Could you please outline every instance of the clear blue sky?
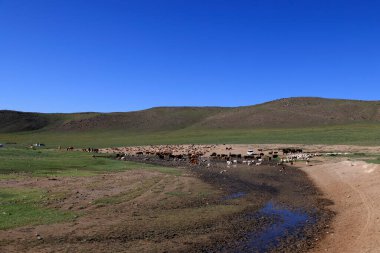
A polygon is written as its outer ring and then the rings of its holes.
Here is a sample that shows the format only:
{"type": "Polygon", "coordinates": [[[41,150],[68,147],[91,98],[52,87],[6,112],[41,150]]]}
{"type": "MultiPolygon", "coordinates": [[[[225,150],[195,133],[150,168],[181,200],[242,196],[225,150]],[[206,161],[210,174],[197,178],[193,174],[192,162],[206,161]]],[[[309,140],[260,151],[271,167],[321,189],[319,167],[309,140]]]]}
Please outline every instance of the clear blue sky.
{"type": "Polygon", "coordinates": [[[159,106],[234,106],[255,104],[283,97],[310,96],[372,100],[380,100],[380,1],[320,0],[229,0],[86,0],[0,0],[0,109],[47,112],[108,111],[127,111],[159,106]]]}

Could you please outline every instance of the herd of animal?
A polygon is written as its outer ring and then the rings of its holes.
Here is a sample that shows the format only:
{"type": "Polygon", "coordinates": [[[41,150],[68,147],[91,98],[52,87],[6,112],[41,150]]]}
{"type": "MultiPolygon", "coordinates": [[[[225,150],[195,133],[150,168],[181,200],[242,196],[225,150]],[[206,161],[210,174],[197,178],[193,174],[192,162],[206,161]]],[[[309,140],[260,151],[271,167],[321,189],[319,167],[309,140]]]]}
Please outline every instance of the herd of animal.
{"type": "Polygon", "coordinates": [[[86,152],[99,153],[99,149],[97,148],[93,148],[89,147],[89,148],[76,149],[72,146],[71,146],[64,148],[60,147],[62,146],[58,146],[58,150],[66,149],[64,150],[69,151],[73,151],[80,150],[84,152],[86,152]]]}
{"type": "Polygon", "coordinates": [[[258,166],[263,164],[272,163],[284,164],[285,163],[292,163],[296,160],[306,160],[317,154],[303,153],[303,149],[293,148],[288,148],[269,150],[257,149],[257,152],[247,152],[244,154],[237,152],[232,153],[232,147],[228,146],[224,146],[223,151],[215,152],[217,145],[158,145],[129,147],[113,148],[102,149],[100,152],[116,154],[116,159],[123,160],[128,160],[128,157],[134,157],[147,158],[152,157],[157,159],[166,160],[183,161],[188,162],[191,164],[203,164],[209,167],[214,162],[225,162],[229,168],[235,164],[245,164],[249,166],[254,165],[258,166]]]}
{"type": "Polygon", "coordinates": [[[317,153],[306,153],[301,149],[295,148],[268,149],[264,150],[259,148],[254,151],[250,149],[245,153],[243,154],[236,151],[232,153],[234,149],[230,146],[225,146],[217,152],[217,145],[201,145],[190,144],[186,145],[158,145],[142,146],[126,147],[104,148],[106,149],[90,148],[76,149],[72,146],[64,148],[68,151],[72,151],[76,150],[85,152],[98,153],[110,153],[115,154],[116,159],[121,160],[128,160],[128,158],[132,157],[144,159],[145,158],[155,158],[161,160],[187,162],[196,165],[204,165],[209,168],[213,162],[225,162],[228,168],[237,164],[242,164],[250,166],[253,165],[259,166],[263,164],[274,163],[281,165],[288,163],[293,164],[296,160],[305,161],[308,165],[310,158],[322,155],[317,153]]]}
{"type": "Polygon", "coordinates": [[[129,156],[142,156],[155,157],[162,160],[166,160],[187,161],[192,164],[197,164],[201,162],[206,153],[210,152],[216,145],[196,145],[170,145],[146,146],[134,147],[114,148],[102,150],[103,152],[112,153],[116,153],[116,158],[121,160],[125,160],[129,156]]]}

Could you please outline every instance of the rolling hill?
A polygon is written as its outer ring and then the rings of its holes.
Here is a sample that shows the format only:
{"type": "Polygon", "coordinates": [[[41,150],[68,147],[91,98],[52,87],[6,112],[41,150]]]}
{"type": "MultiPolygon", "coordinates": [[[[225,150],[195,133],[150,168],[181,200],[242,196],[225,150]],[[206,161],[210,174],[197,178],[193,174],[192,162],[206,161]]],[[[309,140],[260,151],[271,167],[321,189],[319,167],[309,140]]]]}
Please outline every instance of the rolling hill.
{"type": "Polygon", "coordinates": [[[54,114],[33,113],[10,111],[0,111],[0,132],[16,132],[37,130],[44,131],[83,131],[122,130],[136,132],[170,131],[189,128],[194,129],[241,129],[264,128],[287,128],[324,126],[357,123],[375,123],[380,122],[380,101],[365,101],[312,98],[286,98],[257,105],[231,108],[221,107],[160,107],[134,112],[54,114]]]}
{"type": "Polygon", "coordinates": [[[50,146],[101,147],[133,145],[197,143],[288,143],[380,145],[380,101],[365,101],[300,97],[281,99],[253,106],[233,107],[160,107],[131,112],[99,113],[92,112],[86,113],[55,114],[8,111],[0,111],[0,143],[16,143],[23,146],[38,142],[45,143],[50,146]]]}

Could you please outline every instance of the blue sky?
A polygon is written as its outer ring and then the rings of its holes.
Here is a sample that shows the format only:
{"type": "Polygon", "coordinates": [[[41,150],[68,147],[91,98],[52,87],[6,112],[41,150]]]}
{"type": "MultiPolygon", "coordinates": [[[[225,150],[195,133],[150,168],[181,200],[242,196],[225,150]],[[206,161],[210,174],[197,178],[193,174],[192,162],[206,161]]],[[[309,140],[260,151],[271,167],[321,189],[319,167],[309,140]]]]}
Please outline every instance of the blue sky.
{"type": "Polygon", "coordinates": [[[320,0],[246,0],[201,0],[101,0],[0,0],[0,109],[47,112],[99,111],[104,112],[137,110],[157,106],[234,106],[255,104],[283,97],[310,96],[372,100],[378,100],[380,92],[380,1],[320,0]]]}

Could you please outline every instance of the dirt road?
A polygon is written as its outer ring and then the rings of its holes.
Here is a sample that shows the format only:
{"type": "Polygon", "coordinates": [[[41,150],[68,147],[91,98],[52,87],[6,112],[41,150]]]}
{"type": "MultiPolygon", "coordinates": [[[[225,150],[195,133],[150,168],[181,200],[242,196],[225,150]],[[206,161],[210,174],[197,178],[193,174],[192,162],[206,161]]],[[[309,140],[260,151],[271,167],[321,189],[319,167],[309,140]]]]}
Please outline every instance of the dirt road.
{"type": "Polygon", "coordinates": [[[331,230],[312,252],[334,252],[357,253],[371,253],[380,252],[380,197],[379,193],[380,187],[380,166],[359,161],[351,161],[343,158],[338,160],[331,160],[320,165],[303,167],[302,168],[325,194],[328,199],[334,201],[334,205],[331,207],[337,214],[331,225],[331,230]]]}

